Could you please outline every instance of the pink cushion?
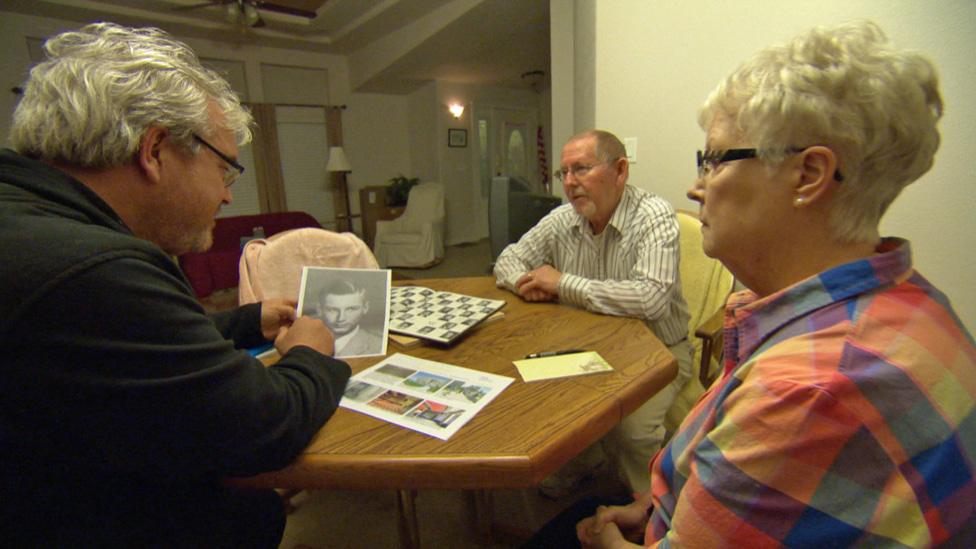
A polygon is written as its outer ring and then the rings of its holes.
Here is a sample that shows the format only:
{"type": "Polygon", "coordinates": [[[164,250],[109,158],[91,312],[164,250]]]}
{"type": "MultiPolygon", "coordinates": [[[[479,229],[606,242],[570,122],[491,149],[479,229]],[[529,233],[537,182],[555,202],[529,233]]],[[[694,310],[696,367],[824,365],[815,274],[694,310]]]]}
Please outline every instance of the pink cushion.
{"type": "Polygon", "coordinates": [[[375,269],[379,267],[370,249],[353,233],[336,233],[324,229],[302,228],[281,233],[266,239],[256,239],[248,242],[244,249],[240,265],[239,303],[243,305],[271,298],[284,298],[298,301],[304,266],[370,269],[375,269]]]}

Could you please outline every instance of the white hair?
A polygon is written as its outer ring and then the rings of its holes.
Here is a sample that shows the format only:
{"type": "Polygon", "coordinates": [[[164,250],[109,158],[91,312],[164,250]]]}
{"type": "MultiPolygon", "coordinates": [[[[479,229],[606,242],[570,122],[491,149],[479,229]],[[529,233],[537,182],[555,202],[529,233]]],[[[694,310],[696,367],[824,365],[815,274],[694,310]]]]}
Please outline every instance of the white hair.
{"type": "Polygon", "coordinates": [[[223,126],[234,133],[240,145],[250,141],[252,119],[226,81],[213,71],[203,67],[189,47],[156,28],[131,29],[110,23],[98,23],[52,37],[44,45],[48,59],[31,69],[22,99],[15,110],[10,138],[13,148],[23,154],[44,160],[94,168],[121,166],[132,161],[146,129],[154,125],[166,127],[175,141],[190,151],[200,150],[192,134],[211,135],[219,128],[214,128],[207,106],[213,101],[226,117],[223,126]]]}
{"type": "Polygon", "coordinates": [[[843,180],[827,221],[835,236],[846,242],[876,242],[880,218],[902,189],[930,169],[941,138],[936,127],[943,110],[936,71],[932,63],[917,53],[896,50],[889,46],[884,32],[873,22],[857,22],[830,28],[819,27],[797,37],[789,44],[767,48],[739,67],[710,94],[699,114],[699,123],[706,131],[719,113],[732,119],[737,130],[760,150],[760,159],[771,164],[782,160],[787,149],[819,145],[827,146],[837,155],[843,180]]]}

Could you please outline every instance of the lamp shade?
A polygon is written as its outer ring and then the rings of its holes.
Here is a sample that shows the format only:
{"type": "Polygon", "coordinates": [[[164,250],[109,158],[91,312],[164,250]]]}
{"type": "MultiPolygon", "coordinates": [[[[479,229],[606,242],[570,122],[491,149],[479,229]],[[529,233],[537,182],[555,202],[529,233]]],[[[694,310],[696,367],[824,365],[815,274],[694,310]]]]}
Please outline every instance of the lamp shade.
{"type": "Polygon", "coordinates": [[[345,154],[343,147],[339,146],[330,147],[329,157],[326,169],[330,172],[349,172],[353,170],[345,154]]]}

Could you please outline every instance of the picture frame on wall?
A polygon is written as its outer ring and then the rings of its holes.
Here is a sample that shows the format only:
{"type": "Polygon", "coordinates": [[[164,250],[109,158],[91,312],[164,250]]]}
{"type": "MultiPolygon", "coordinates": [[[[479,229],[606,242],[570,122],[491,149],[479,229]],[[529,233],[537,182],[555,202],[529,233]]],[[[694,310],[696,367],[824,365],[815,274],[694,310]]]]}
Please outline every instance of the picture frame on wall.
{"type": "Polygon", "coordinates": [[[448,147],[467,147],[467,129],[448,129],[448,147]]]}

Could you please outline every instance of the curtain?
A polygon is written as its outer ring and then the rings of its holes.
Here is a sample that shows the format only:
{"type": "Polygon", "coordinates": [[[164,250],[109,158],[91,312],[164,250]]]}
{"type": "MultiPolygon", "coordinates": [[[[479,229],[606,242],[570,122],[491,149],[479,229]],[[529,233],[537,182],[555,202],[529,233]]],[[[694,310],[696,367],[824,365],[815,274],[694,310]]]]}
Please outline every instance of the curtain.
{"type": "Polygon", "coordinates": [[[249,106],[256,123],[252,148],[255,166],[260,208],[262,213],[282,212],[287,210],[281,167],[280,152],[277,131],[277,125],[274,105],[267,103],[250,103],[249,106]]]}
{"type": "MultiPolygon", "coordinates": [[[[334,199],[333,204],[336,217],[336,230],[340,232],[353,230],[349,201],[349,197],[345,172],[330,172],[329,177],[330,188],[332,189],[334,199]]],[[[325,106],[327,139],[330,146],[343,146],[341,113],[346,106],[325,106]]]]}
{"type": "MultiPolygon", "coordinates": [[[[281,167],[280,148],[277,131],[277,124],[274,104],[266,103],[248,103],[256,123],[252,148],[254,159],[260,207],[262,213],[287,211],[284,185],[281,167]]],[[[333,194],[336,219],[336,227],[338,231],[352,231],[345,172],[330,172],[329,177],[329,184],[333,194]]],[[[342,127],[341,112],[346,106],[325,106],[327,140],[330,146],[342,146],[342,127]]]]}

